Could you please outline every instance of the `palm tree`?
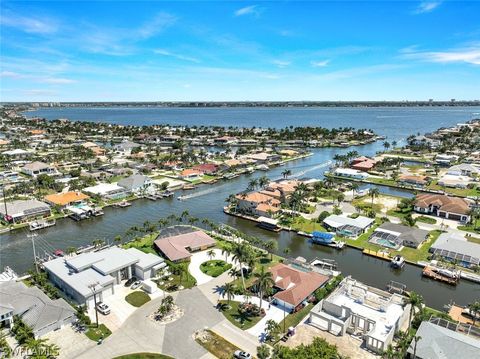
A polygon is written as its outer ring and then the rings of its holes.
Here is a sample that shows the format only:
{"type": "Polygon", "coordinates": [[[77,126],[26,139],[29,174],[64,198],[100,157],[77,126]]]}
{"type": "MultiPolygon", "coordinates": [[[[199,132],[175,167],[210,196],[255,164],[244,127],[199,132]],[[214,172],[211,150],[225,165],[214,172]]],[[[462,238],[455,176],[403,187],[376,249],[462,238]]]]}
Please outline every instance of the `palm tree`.
{"type": "Polygon", "coordinates": [[[263,246],[265,250],[267,250],[271,255],[271,261],[273,261],[273,251],[277,250],[278,249],[278,245],[277,241],[276,241],[272,239],[266,242],[264,242],[263,246]]]}
{"type": "Polygon", "coordinates": [[[386,141],[383,143],[383,146],[386,152],[390,147],[390,143],[386,141]]]}
{"type": "Polygon", "coordinates": [[[241,242],[241,243],[234,245],[232,253],[233,255],[233,260],[237,261],[239,265],[242,279],[243,289],[246,290],[245,281],[243,270],[243,263],[245,263],[250,254],[250,248],[248,244],[244,242],[241,242]]]}
{"type": "Polygon", "coordinates": [[[409,316],[409,328],[411,327],[412,317],[416,307],[420,312],[422,309],[422,305],[424,301],[422,296],[414,292],[411,292],[408,299],[408,302],[411,306],[409,316]]]}
{"type": "Polygon", "coordinates": [[[268,290],[272,288],[275,283],[274,279],[273,281],[272,273],[268,271],[265,271],[265,267],[262,266],[260,272],[254,274],[257,279],[256,282],[256,286],[259,293],[260,303],[260,308],[262,308],[263,294],[268,290]]]}
{"type": "Polygon", "coordinates": [[[471,313],[473,326],[475,326],[477,317],[480,312],[480,301],[476,301],[474,302],[469,304],[468,307],[468,308],[470,315],[471,313]]]}
{"type": "Polygon", "coordinates": [[[281,173],[284,179],[287,179],[291,174],[292,176],[292,171],[290,169],[286,169],[281,173]]]}
{"type": "Polygon", "coordinates": [[[256,189],[258,185],[259,184],[258,179],[254,179],[250,180],[248,185],[247,188],[250,191],[252,191],[256,189]]]}
{"type": "Polygon", "coordinates": [[[291,253],[291,249],[287,247],[283,250],[283,253],[287,256],[291,253]]]}
{"type": "Polygon", "coordinates": [[[417,358],[416,357],[417,343],[423,338],[420,336],[414,336],[413,339],[414,344],[413,351],[413,359],[417,358]]]}
{"type": "Polygon", "coordinates": [[[369,189],[369,194],[371,198],[372,210],[373,208],[374,199],[379,196],[380,192],[378,188],[376,187],[369,189]]]}
{"type": "Polygon", "coordinates": [[[228,262],[228,256],[232,253],[232,249],[228,246],[226,246],[222,248],[222,255],[225,255],[225,262],[228,262]]]}
{"type": "Polygon", "coordinates": [[[232,283],[227,283],[223,286],[222,297],[222,298],[227,297],[227,301],[229,305],[233,296],[235,295],[236,289],[235,285],[232,283]]]}
{"type": "Polygon", "coordinates": [[[208,257],[211,261],[214,257],[215,259],[216,254],[214,250],[212,249],[208,251],[207,254],[208,257]]]}
{"type": "Polygon", "coordinates": [[[354,199],[355,197],[355,193],[358,192],[359,186],[359,184],[355,182],[353,182],[351,183],[352,195],[354,199]]]}
{"type": "Polygon", "coordinates": [[[270,181],[267,176],[263,176],[258,179],[258,184],[260,188],[263,188],[268,185],[270,181]]]}

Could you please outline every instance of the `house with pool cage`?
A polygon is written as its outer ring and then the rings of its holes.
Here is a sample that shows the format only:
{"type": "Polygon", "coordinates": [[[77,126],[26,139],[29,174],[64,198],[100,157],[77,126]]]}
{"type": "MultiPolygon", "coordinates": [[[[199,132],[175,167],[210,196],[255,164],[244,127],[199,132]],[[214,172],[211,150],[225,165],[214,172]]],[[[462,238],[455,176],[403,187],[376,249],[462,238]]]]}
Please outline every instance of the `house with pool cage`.
{"type": "Polygon", "coordinates": [[[398,250],[405,246],[413,248],[418,248],[428,239],[429,233],[428,231],[395,223],[386,222],[376,228],[369,238],[369,242],[375,244],[383,246],[391,249],[398,250]]]}

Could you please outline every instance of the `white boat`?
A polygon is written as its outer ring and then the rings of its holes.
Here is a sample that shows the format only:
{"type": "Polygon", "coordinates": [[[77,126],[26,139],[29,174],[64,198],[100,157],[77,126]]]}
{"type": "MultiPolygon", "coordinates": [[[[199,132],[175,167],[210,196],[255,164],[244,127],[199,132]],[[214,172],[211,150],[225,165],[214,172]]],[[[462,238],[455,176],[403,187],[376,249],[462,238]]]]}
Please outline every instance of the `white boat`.
{"type": "Polygon", "coordinates": [[[29,223],[29,230],[32,231],[33,231],[49,227],[53,226],[57,223],[56,222],[53,218],[53,220],[40,220],[34,221],[29,223]]]}
{"type": "Polygon", "coordinates": [[[269,166],[265,164],[261,164],[261,165],[256,166],[256,169],[260,170],[267,171],[269,170],[269,166]]]}
{"type": "Polygon", "coordinates": [[[394,268],[398,268],[398,269],[402,268],[405,264],[405,259],[400,255],[395,255],[391,260],[391,266],[394,268]]]}
{"type": "Polygon", "coordinates": [[[458,277],[457,273],[451,270],[443,268],[435,268],[434,271],[441,275],[442,275],[449,278],[455,279],[459,278],[458,277]]]}

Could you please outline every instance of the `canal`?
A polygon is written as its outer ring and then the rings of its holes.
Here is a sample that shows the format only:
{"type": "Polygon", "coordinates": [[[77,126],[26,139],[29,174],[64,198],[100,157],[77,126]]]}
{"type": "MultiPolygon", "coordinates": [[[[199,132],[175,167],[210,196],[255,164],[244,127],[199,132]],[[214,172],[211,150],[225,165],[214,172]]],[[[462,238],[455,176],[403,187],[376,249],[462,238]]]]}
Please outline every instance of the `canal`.
{"type": "MultiPolygon", "coordinates": [[[[173,198],[158,201],[140,200],[134,201],[130,208],[106,208],[104,216],[80,222],[67,219],[58,221],[56,226],[37,233],[35,243],[39,252],[91,244],[96,239],[112,241],[115,236],[122,235],[133,225],[141,226],[145,221],[156,221],[171,214],[178,214],[187,209],[191,215],[201,219],[207,218],[218,223],[225,223],[251,235],[256,236],[264,240],[277,239],[279,245],[278,252],[281,256],[284,248],[290,248],[292,257],[301,256],[310,260],[317,257],[335,259],[344,275],[350,275],[368,284],[383,288],[392,280],[405,283],[409,289],[422,294],[428,305],[440,309],[451,300],[464,305],[480,297],[480,285],[462,280],[456,288],[434,281],[422,278],[420,268],[408,264],[402,272],[392,271],[387,262],[363,255],[359,250],[349,248],[339,251],[320,246],[314,246],[308,243],[306,238],[284,231],[279,234],[259,229],[251,222],[223,214],[223,207],[229,194],[245,189],[249,181],[253,178],[265,175],[272,179],[278,179],[286,168],[290,169],[295,177],[322,178],[327,164],[336,153],[344,153],[353,149],[326,148],[313,150],[314,154],[307,158],[290,162],[267,172],[259,172],[216,184],[212,186],[204,185],[193,191],[184,191],[189,198],[183,202],[173,198]]],[[[0,267],[8,265],[21,274],[31,268],[33,256],[31,240],[27,237],[28,229],[0,235],[0,267]]],[[[372,155],[381,148],[381,142],[354,148],[365,155],[372,155]]],[[[380,191],[401,196],[409,196],[409,192],[393,190],[383,186],[380,191]]],[[[176,193],[176,197],[183,193],[176,193]]]]}

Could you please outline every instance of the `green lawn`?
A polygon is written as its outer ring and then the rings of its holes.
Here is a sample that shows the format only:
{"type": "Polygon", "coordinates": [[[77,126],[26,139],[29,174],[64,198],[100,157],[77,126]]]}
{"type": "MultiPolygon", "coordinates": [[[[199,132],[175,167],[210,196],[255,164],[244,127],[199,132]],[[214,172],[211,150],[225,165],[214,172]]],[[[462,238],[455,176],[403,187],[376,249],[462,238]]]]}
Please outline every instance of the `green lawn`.
{"type": "Polygon", "coordinates": [[[98,329],[93,323],[85,333],[86,336],[93,341],[97,341],[100,339],[104,339],[111,335],[111,331],[103,324],[99,324],[99,325],[98,329]]]}
{"type": "MultiPolygon", "coordinates": [[[[273,255],[273,261],[270,260],[271,255],[269,254],[261,257],[257,259],[253,273],[260,272],[262,266],[267,270],[273,266],[284,260],[277,255],[273,255]]],[[[245,278],[245,285],[247,288],[253,285],[257,278],[252,274],[245,278]]],[[[243,288],[242,280],[240,276],[240,278],[234,280],[232,283],[239,288],[243,288]]]]}
{"type": "Polygon", "coordinates": [[[157,234],[158,233],[151,233],[134,241],[127,243],[122,246],[125,248],[135,248],[142,251],[146,253],[151,253],[157,255],[157,254],[153,246],[153,243],[156,238],[157,234]]]}
{"type": "Polygon", "coordinates": [[[217,277],[232,267],[232,265],[222,260],[209,260],[209,261],[202,263],[200,267],[201,271],[206,274],[212,277],[217,277]]]}
{"type": "Polygon", "coordinates": [[[475,237],[467,237],[467,241],[478,244],[480,244],[480,239],[475,237]]]}
{"type": "Polygon", "coordinates": [[[433,190],[439,190],[444,191],[447,193],[462,197],[475,196],[479,196],[480,192],[477,188],[470,189],[466,188],[466,189],[453,188],[443,187],[439,185],[438,185],[436,181],[435,181],[426,188],[433,190]]]}
{"type": "Polygon", "coordinates": [[[171,357],[166,355],[153,353],[133,353],[135,354],[130,354],[117,357],[113,358],[116,359],[174,359],[171,357]]]}
{"type": "Polygon", "coordinates": [[[458,226],[458,229],[461,230],[474,233],[479,233],[480,235],[480,218],[475,224],[471,223],[467,224],[469,225],[458,226]]]}
{"type": "Polygon", "coordinates": [[[146,293],[142,291],[136,291],[127,295],[125,298],[126,301],[133,306],[138,307],[139,307],[148,302],[151,300],[150,296],[146,293]]]}
{"type": "Polygon", "coordinates": [[[408,214],[412,214],[413,212],[412,210],[408,211],[405,211],[395,210],[392,209],[387,211],[387,215],[397,217],[402,219],[406,217],[408,214]]]}
{"type": "Polygon", "coordinates": [[[188,270],[188,266],[189,262],[184,262],[176,264],[172,264],[171,262],[167,261],[170,268],[173,266],[180,266],[184,269],[181,274],[173,274],[171,269],[170,270],[171,274],[167,277],[172,279],[170,282],[167,278],[163,277],[159,280],[164,282],[163,284],[157,283],[158,287],[163,290],[165,290],[169,292],[173,292],[178,290],[179,286],[183,286],[184,289],[189,289],[196,285],[196,281],[194,277],[190,274],[188,270]]]}
{"type": "Polygon", "coordinates": [[[197,339],[197,343],[198,343],[209,352],[212,353],[216,357],[220,359],[231,359],[235,351],[239,350],[239,348],[214,332],[210,330],[205,330],[209,334],[209,338],[205,341],[197,339]]]}
{"type": "Polygon", "coordinates": [[[431,217],[424,216],[420,216],[415,218],[417,222],[421,222],[429,224],[435,224],[437,223],[436,219],[435,219],[431,217]]]}
{"type": "Polygon", "coordinates": [[[299,217],[295,217],[291,225],[292,228],[298,231],[302,231],[308,233],[310,233],[314,231],[319,231],[326,232],[326,230],[322,225],[321,223],[318,223],[314,221],[306,219],[300,216],[299,217]]]}
{"type": "Polygon", "coordinates": [[[224,306],[228,307],[228,309],[222,310],[223,315],[233,324],[237,327],[243,330],[246,330],[252,327],[259,322],[263,318],[259,316],[255,317],[250,317],[242,315],[238,312],[238,308],[241,303],[236,301],[230,301],[230,303],[226,300],[221,300],[220,303],[224,306]]]}
{"type": "Polygon", "coordinates": [[[285,326],[285,332],[287,331],[289,327],[296,327],[308,314],[315,304],[311,303],[310,303],[303,308],[295,313],[290,314],[286,316],[286,318],[279,323],[280,327],[280,329],[283,333],[283,329],[285,326]]]}

